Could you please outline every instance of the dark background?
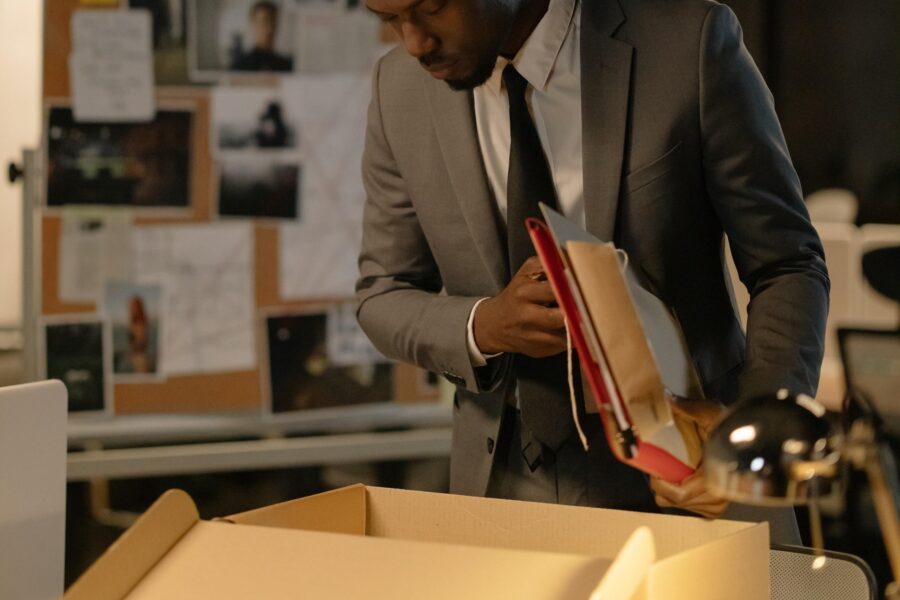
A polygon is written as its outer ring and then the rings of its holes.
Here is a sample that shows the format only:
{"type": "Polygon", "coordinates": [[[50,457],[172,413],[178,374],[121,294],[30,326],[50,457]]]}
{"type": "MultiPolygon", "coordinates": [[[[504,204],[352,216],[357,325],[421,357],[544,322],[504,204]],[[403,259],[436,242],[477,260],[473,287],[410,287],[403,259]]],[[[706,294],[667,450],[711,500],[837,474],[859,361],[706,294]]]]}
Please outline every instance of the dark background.
{"type": "Polygon", "coordinates": [[[772,91],[791,154],[806,194],[826,187],[842,187],[852,190],[860,199],[859,224],[870,222],[900,223],[900,3],[896,0],[724,0],[738,16],[744,28],[746,45],[755,59],[772,91]]]}
{"type": "Polygon", "coordinates": [[[67,385],[69,412],[100,411],[104,409],[105,382],[106,373],[104,367],[103,344],[103,322],[85,322],[81,323],[47,324],[45,336],[46,343],[47,379],[60,379],[67,385]]]}

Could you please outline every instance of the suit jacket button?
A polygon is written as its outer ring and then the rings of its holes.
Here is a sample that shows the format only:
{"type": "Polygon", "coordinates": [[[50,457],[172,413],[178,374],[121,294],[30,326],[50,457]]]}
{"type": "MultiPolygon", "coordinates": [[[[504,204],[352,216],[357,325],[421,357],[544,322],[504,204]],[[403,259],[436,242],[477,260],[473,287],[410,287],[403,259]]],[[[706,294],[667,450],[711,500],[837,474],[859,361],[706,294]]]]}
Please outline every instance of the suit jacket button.
{"type": "Polygon", "coordinates": [[[489,454],[492,454],[494,450],[495,445],[495,441],[491,438],[487,438],[487,450],[489,454]]]}
{"type": "Polygon", "coordinates": [[[444,371],[442,374],[449,382],[457,386],[465,386],[465,379],[462,377],[448,371],[444,371]]]}

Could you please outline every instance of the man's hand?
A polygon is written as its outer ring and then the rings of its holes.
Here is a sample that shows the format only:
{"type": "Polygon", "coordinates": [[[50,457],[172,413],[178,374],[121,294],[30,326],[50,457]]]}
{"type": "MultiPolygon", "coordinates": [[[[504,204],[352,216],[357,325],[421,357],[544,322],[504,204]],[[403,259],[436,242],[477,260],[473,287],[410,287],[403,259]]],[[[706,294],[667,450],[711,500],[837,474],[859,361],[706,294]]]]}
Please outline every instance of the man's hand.
{"type": "Polygon", "coordinates": [[[685,479],[679,486],[651,476],[650,486],[655,495],[657,505],[663,508],[678,508],[696,513],[708,519],[718,518],[728,506],[727,501],[711,493],[707,490],[704,470],[702,466],[697,471],[685,479]]]}
{"type": "MultiPolygon", "coordinates": [[[[650,486],[655,495],[655,501],[662,508],[674,507],[693,512],[710,519],[718,518],[728,506],[728,501],[710,493],[707,489],[704,470],[702,464],[697,471],[688,477],[679,485],[672,484],[658,478],[651,477],[650,486]]],[[[701,440],[705,442],[710,432],[724,412],[722,406],[714,401],[678,399],[672,403],[673,410],[677,415],[693,422],[699,432],[701,440]]]]}
{"type": "Polygon", "coordinates": [[[500,294],[484,301],[476,309],[473,326],[476,345],[483,354],[518,353],[537,358],[558,354],[566,349],[566,339],[564,317],[557,305],[555,297],[538,258],[530,257],[523,265],[500,294]]]}

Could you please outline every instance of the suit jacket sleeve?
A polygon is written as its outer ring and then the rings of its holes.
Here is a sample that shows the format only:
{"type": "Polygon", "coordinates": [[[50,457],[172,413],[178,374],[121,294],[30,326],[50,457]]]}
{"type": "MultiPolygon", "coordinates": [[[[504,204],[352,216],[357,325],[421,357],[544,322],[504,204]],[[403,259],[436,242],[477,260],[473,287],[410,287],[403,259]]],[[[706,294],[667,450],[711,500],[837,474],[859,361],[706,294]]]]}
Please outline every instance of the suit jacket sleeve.
{"type": "Polygon", "coordinates": [[[356,285],[359,323],[378,349],[388,357],[414,363],[422,368],[444,375],[452,382],[474,392],[486,391],[470,360],[467,344],[467,323],[470,312],[480,297],[449,296],[443,293],[441,278],[391,150],[383,125],[379,82],[383,60],[375,68],[362,165],[363,181],[367,196],[363,216],[363,232],[359,265],[360,275],[356,285]]]}
{"type": "Polygon", "coordinates": [[[710,199],[727,235],[741,281],[746,285],[751,298],[748,312],[746,361],[740,379],[739,398],[746,398],[787,388],[794,392],[815,394],[823,352],[829,285],[822,246],[803,202],[800,183],[793,167],[769,91],[742,42],[742,33],[735,14],[725,5],[715,5],[709,10],[703,28],[700,61],[700,112],[705,180],[710,199]]]}

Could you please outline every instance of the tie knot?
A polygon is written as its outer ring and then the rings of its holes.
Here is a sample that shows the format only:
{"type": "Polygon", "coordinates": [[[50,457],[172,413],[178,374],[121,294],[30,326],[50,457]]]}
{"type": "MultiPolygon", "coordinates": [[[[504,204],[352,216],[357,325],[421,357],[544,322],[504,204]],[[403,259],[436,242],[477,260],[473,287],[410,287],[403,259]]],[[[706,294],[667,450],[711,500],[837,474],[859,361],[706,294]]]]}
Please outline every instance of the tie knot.
{"type": "Polygon", "coordinates": [[[527,86],[527,81],[516,69],[512,63],[509,63],[504,69],[502,77],[509,96],[514,97],[524,98],[525,91],[527,86]]]}

